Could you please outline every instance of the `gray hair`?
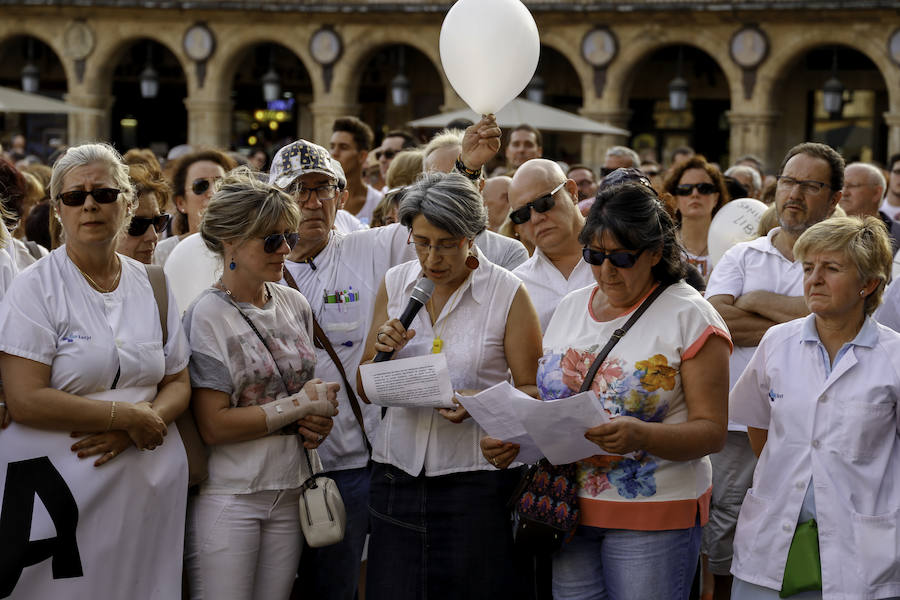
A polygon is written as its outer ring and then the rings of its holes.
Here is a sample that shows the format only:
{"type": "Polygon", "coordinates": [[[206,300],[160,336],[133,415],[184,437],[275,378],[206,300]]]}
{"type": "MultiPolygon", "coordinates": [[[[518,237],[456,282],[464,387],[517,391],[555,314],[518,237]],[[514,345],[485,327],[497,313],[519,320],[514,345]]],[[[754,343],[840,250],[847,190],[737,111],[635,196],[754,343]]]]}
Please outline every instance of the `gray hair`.
{"type": "Polygon", "coordinates": [[[638,154],[630,148],[623,146],[613,146],[607,150],[605,156],[609,157],[610,156],[629,158],[632,162],[632,168],[639,168],[640,164],[640,159],[638,154]]]}
{"type": "Polygon", "coordinates": [[[464,131],[457,129],[444,129],[431,138],[423,150],[423,160],[435,151],[439,149],[455,145],[462,146],[464,131]]]}
{"type": "Polygon", "coordinates": [[[745,165],[734,165],[727,169],[724,174],[726,176],[733,177],[737,174],[743,174],[749,176],[751,180],[753,188],[758,191],[762,191],[762,179],[759,173],[755,168],[745,165]]]}
{"type": "Polygon", "coordinates": [[[213,252],[224,257],[225,251],[223,242],[241,242],[254,237],[262,237],[283,223],[288,231],[297,231],[300,221],[300,211],[296,202],[287,194],[276,187],[263,181],[247,167],[239,167],[228,174],[219,183],[201,219],[199,231],[206,246],[213,252]]]}
{"type": "Polygon", "coordinates": [[[454,237],[462,237],[473,239],[486,229],[488,221],[487,211],[480,195],[468,179],[457,173],[447,173],[427,172],[414,184],[405,188],[398,212],[398,220],[405,226],[411,230],[413,220],[419,215],[423,215],[431,224],[444,230],[454,237]]]}
{"type": "Polygon", "coordinates": [[[887,183],[883,174],[880,169],[870,164],[861,162],[854,162],[849,164],[845,167],[845,171],[851,167],[859,167],[864,169],[868,173],[869,179],[869,184],[881,188],[883,193],[886,188],[887,183]]]}

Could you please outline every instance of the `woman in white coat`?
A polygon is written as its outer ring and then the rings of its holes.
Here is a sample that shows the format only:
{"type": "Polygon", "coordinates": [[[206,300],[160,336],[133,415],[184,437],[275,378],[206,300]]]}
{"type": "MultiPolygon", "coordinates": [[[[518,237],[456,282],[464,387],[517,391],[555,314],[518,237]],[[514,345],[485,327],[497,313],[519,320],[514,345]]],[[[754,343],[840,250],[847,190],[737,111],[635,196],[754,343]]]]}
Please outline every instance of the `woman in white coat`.
{"type": "Polygon", "coordinates": [[[795,569],[787,557],[799,524],[815,519],[821,563],[821,591],[801,591],[795,598],[883,599],[900,596],[900,366],[900,335],[869,317],[879,303],[891,268],[890,244],[883,224],[876,217],[864,219],[834,218],[812,226],[798,239],[793,252],[804,268],[804,296],[812,315],[772,327],[762,339],[750,363],[730,393],[731,419],[748,426],[750,441],[759,457],[752,486],[744,499],[736,530],[732,571],[735,577],[732,595],[736,600],[776,598],[784,583],[811,569],[795,569]]]}

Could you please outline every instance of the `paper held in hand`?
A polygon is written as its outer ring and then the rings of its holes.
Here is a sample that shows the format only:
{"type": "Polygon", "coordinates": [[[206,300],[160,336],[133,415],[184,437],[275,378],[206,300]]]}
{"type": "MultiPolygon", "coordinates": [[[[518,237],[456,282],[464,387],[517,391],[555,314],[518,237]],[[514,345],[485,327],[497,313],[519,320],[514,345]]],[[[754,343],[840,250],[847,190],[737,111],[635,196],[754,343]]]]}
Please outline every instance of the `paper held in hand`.
{"type": "Polygon", "coordinates": [[[596,394],[591,391],[552,401],[542,401],[532,398],[506,382],[491,387],[475,396],[456,396],[490,437],[521,444],[520,455],[516,461],[533,462],[534,448],[539,456],[545,456],[552,464],[566,464],[592,456],[609,454],[583,436],[587,429],[609,422],[610,418],[596,394]]]}
{"type": "Polygon", "coordinates": [[[370,402],[377,405],[390,407],[423,408],[454,408],[452,383],[450,379],[445,354],[428,354],[426,355],[361,365],[360,373],[364,391],[370,402]]]}

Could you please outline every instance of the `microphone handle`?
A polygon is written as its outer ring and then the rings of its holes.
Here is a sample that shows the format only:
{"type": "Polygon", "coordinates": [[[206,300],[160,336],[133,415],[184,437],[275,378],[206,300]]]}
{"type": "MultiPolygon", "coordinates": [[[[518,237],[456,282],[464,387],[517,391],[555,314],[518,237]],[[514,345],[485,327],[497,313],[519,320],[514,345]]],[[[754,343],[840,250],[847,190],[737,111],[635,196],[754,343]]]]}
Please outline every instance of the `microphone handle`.
{"type": "MultiPolygon", "coordinates": [[[[422,308],[423,304],[414,298],[411,298],[404,311],[399,318],[400,321],[404,328],[404,329],[408,329],[418,311],[422,308]]],[[[394,353],[393,351],[379,351],[372,362],[383,362],[391,359],[394,353]]]]}

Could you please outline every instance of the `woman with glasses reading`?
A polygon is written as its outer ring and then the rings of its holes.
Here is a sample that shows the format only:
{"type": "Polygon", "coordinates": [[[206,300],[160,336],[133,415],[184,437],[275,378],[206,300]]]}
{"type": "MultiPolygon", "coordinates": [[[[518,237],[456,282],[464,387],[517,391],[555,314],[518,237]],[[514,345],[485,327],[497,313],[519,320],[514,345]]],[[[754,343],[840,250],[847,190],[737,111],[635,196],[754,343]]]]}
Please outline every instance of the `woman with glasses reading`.
{"type": "MultiPolygon", "coordinates": [[[[579,237],[585,262],[591,263],[596,285],[572,292],[559,303],[543,338],[544,354],[538,367],[537,384],[542,400],[552,400],[577,394],[597,353],[657,286],[667,286],[611,350],[590,385],[613,420],[587,430],[584,436],[606,453],[577,462],[580,522],[573,538],[553,560],[553,597],[559,599],[594,597],[687,599],[698,560],[701,528],[707,518],[711,488],[711,467],[706,455],[723,447],[726,431],[730,339],[724,322],[702,296],[682,280],[686,267],[674,224],[652,189],[642,184],[628,183],[600,190],[579,237]]],[[[504,468],[516,456],[516,447],[488,438],[482,444],[484,454],[504,468]]]]}
{"type": "Polygon", "coordinates": [[[198,232],[202,214],[214,191],[216,184],[227,172],[236,167],[236,163],[229,156],[217,150],[203,150],[182,156],[175,164],[171,172],[171,191],[176,211],[173,223],[173,235],[159,243],[155,250],[154,264],[164,265],[175,246],[187,236],[198,232]]]}
{"type": "Polygon", "coordinates": [[[696,155],[672,169],[664,183],[664,190],[673,197],[674,217],[681,244],[685,249],[687,261],[697,267],[704,279],[708,281],[712,267],[709,263],[707,240],[711,221],[718,210],[730,200],[724,178],[718,169],[706,161],[703,156],[696,155]]]}
{"type": "MultiPolygon", "coordinates": [[[[3,482],[17,489],[11,465],[45,465],[30,476],[43,484],[39,493],[53,523],[42,512],[27,510],[18,522],[31,523],[18,531],[25,537],[10,542],[22,550],[13,556],[13,572],[21,572],[13,597],[107,597],[163,600],[180,596],[181,558],[188,479],[186,455],[176,428],[168,426],[188,405],[190,390],[187,368],[189,349],[171,293],[168,297],[168,312],[161,315],[145,265],[116,252],[117,242],[136,207],[127,167],[113,148],[102,143],[72,147],[55,163],[50,184],[52,211],[65,234],[65,243],[14,280],[0,307],[0,369],[13,424],[0,435],[0,455],[9,468],[3,482]],[[52,557],[32,565],[40,549],[27,550],[29,540],[55,536],[59,546],[52,557]],[[78,544],[75,555],[62,551],[64,538],[78,544]]],[[[29,502],[35,493],[25,488],[29,502]]]]}
{"type": "MultiPolygon", "coordinates": [[[[372,599],[531,597],[528,567],[515,562],[507,502],[520,477],[516,471],[500,471],[478,451],[484,432],[458,403],[454,409],[389,407],[373,447],[373,466],[370,493],[371,530],[366,597],[372,599]]],[[[410,230],[409,243],[415,246],[418,259],[389,269],[376,297],[373,321],[362,360],[370,361],[378,351],[393,352],[396,359],[436,353],[445,354],[454,391],[468,396],[508,379],[525,392],[536,396],[535,371],[540,353],[540,327],[537,314],[520,280],[502,268],[490,263],[472,241],[487,227],[487,213],[480,196],[470,181],[458,174],[429,173],[405,191],[399,210],[399,221],[410,230]],[[434,283],[434,294],[406,330],[395,316],[401,314],[415,285],[422,275],[434,283]]]]}
{"type": "Polygon", "coordinates": [[[298,515],[299,487],[320,465],[315,449],[331,430],[337,409],[337,383],[324,384],[313,376],[316,363],[311,309],[303,294],[280,284],[285,258],[298,240],[299,210],[295,201],[284,192],[259,181],[248,169],[241,169],[226,177],[210,201],[199,227],[206,246],[225,261],[222,278],[198,297],[185,314],[184,323],[192,351],[190,366],[194,413],[201,436],[210,447],[209,476],[188,505],[185,555],[192,599],[231,598],[266,600],[287,600],[296,574],[303,541],[298,515]]]}
{"type": "Polygon", "coordinates": [[[155,178],[145,166],[138,164],[129,167],[129,174],[134,186],[138,202],[134,215],[125,231],[120,235],[117,251],[145,264],[151,264],[159,236],[166,228],[170,220],[170,215],[161,212],[159,207],[164,207],[168,201],[169,189],[167,184],[160,179],[155,178]]]}

